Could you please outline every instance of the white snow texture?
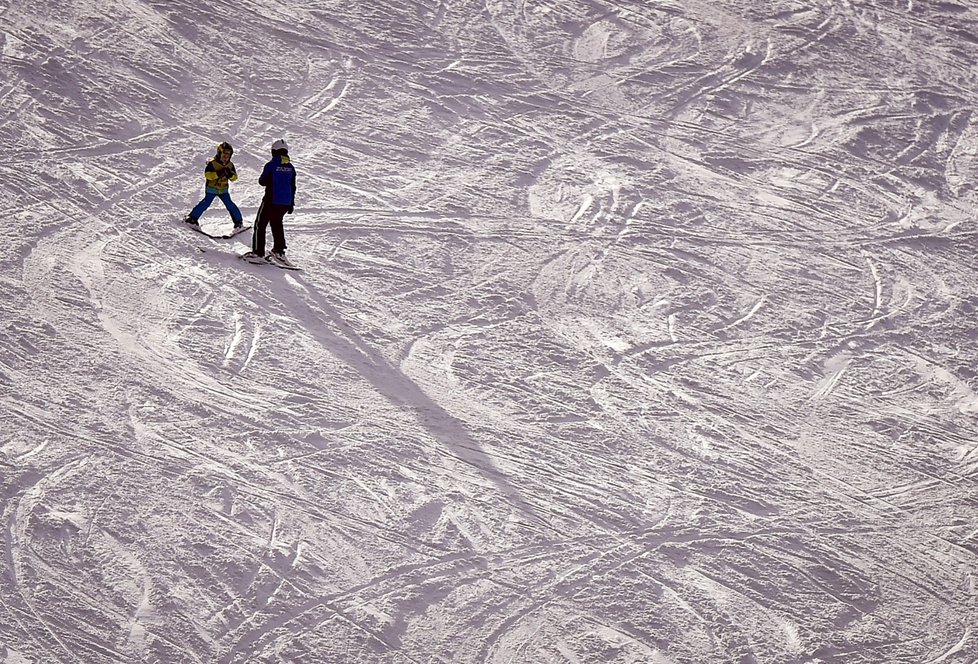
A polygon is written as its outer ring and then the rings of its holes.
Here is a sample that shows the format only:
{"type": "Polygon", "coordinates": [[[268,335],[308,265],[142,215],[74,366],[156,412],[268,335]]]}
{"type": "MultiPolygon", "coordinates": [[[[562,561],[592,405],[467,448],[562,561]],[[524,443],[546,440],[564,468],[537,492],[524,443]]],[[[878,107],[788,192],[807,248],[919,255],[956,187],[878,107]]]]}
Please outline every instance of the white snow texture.
{"type": "MultiPolygon", "coordinates": [[[[978,4],[958,0],[323,0],[300,3],[200,0],[0,1],[0,168],[5,256],[0,272],[0,663],[196,663],[604,663],[978,663],[978,281],[974,206],[978,200],[978,4]],[[251,223],[262,198],[258,175],[275,139],[286,138],[299,176],[296,210],[285,219],[289,256],[301,273],[242,262],[252,232],[219,241],[188,231],[179,221],[203,195],[203,168],[221,140],[233,143],[239,177],[230,192],[251,223]]],[[[218,201],[200,219],[215,234],[230,230],[230,217],[218,201]]]]}

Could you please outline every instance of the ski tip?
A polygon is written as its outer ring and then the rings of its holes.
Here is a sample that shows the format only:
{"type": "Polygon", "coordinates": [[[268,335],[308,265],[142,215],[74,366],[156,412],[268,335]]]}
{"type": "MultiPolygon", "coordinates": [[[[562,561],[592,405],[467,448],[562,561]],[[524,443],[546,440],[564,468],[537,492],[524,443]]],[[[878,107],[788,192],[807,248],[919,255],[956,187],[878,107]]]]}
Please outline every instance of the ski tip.
{"type": "Polygon", "coordinates": [[[257,256],[249,252],[245,254],[239,254],[238,257],[243,261],[251,264],[262,265],[268,264],[268,262],[262,257],[257,256]]]}
{"type": "Polygon", "coordinates": [[[245,226],[233,230],[229,233],[220,236],[224,239],[228,239],[234,237],[251,229],[253,227],[249,225],[250,226],[245,226]]]}
{"type": "Polygon", "coordinates": [[[280,268],[281,269],[295,271],[301,271],[303,269],[291,263],[286,263],[264,257],[257,256],[251,252],[243,254],[238,254],[238,258],[245,262],[256,265],[268,265],[280,268]]]}

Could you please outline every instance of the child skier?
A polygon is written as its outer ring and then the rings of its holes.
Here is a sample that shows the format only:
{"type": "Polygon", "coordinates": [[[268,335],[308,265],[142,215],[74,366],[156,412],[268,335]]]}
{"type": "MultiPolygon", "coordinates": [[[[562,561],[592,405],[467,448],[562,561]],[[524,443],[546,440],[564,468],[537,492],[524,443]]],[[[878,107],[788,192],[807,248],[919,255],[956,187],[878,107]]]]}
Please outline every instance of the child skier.
{"type": "Polygon", "coordinates": [[[231,161],[233,153],[233,148],[228,142],[222,142],[217,147],[216,155],[206,166],[204,171],[205,183],[205,196],[193,209],[184,221],[195,227],[199,227],[198,219],[208,208],[216,197],[222,201],[227,209],[232,219],[235,229],[243,227],[242,214],[231,198],[229,192],[229,183],[238,179],[235,167],[231,161]]]}

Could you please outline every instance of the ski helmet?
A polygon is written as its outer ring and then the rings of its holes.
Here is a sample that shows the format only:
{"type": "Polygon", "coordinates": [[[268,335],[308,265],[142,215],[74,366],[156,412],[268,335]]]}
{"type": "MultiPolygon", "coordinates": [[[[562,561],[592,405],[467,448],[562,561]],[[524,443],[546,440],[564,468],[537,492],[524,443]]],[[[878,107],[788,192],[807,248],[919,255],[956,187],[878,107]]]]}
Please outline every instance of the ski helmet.
{"type": "Polygon", "coordinates": [[[226,152],[229,156],[233,155],[234,150],[230,143],[226,142],[221,142],[217,147],[217,152],[218,156],[226,152]]]}
{"type": "Polygon", "coordinates": [[[272,143],[271,148],[273,152],[280,150],[288,151],[288,145],[284,139],[278,139],[272,143]]]}

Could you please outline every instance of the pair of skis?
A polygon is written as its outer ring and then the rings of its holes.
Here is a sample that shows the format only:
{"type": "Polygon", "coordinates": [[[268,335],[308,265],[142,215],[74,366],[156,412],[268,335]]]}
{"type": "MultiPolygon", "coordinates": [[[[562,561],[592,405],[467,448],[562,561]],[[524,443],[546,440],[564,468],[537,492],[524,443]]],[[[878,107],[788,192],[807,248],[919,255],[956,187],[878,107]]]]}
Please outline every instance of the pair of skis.
{"type": "Polygon", "coordinates": [[[231,232],[224,234],[213,234],[206,231],[199,225],[183,222],[184,225],[204,235],[213,239],[229,239],[252,228],[252,226],[242,226],[234,228],[231,232]]]}
{"type": "MultiPolygon", "coordinates": [[[[260,257],[250,252],[237,256],[249,264],[266,265],[273,265],[282,269],[298,271],[302,269],[290,262],[287,258],[281,257],[277,257],[271,254],[266,257],[260,257]]],[[[181,224],[190,228],[199,233],[215,240],[232,238],[252,228],[252,226],[243,226],[234,228],[231,232],[222,234],[216,234],[205,231],[202,227],[196,224],[191,224],[181,221],[181,224]]]]}
{"type": "Polygon", "coordinates": [[[295,265],[283,256],[277,256],[271,253],[263,257],[251,252],[247,253],[238,257],[251,264],[262,265],[269,264],[287,270],[301,271],[301,268],[295,265]]]}

